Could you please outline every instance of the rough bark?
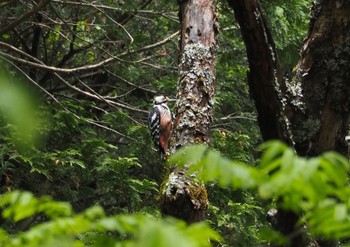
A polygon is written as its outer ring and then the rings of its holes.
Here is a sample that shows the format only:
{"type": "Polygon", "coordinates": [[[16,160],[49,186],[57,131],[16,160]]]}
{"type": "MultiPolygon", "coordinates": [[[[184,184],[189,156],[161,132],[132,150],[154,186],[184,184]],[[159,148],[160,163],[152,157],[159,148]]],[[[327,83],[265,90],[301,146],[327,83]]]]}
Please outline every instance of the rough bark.
{"type": "MultiPolygon", "coordinates": [[[[291,122],[291,126],[294,137],[295,145],[295,149],[299,155],[306,156],[316,156],[326,151],[333,150],[347,156],[347,145],[345,139],[349,127],[350,119],[350,102],[349,98],[350,94],[350,1],[321,0],[315,2],[311,12],[311,20],[308,34],[302,46],[300,60],[296,67],[296,74],[290,84],[287,84],[290,97],[286,113],[291,122]]],[[[336,241],[325,241],[317,240],[319,246],[331,247],[338,246],[336,241]]]]}
{"type": "MultiPolygon", "coordinates": [[[[344,138],[348,132],[349,120],[350,100],[349,102],[350,87],[350,1],[320,0],[316,1],[312,10],[312,16],[308,35],[304,42],[300,60],[297,66],[297,72],[291,83],[286,83],[282,80],[277,57],[272,38],[269,32],[257,0],[229,0],[229,4],[234,8],[236,20],[240,23],[242,35],[246,45],[250,69],[248,76],[248,81],[251,93],[257,107],[259,124],[264,140],[268,140],[273,138],[283,140],[293,146],[299,155],[310,156],[318,155],[325,151],[334,150],[346,155],[346,144],[344,138]]],[[[278,210],[273,220],[278,223],[274,225],[282,234],[291,238],[290,246],[306,246],[297,230],[295,226],[298,216],[290,212],[278,210]]],[[[334,242],[323,242],[321,246],[333,246],[334,242]]]]}
{"type": "MultiPolygon", "coordinates": [[[[175,116],[173,138],[171,145],[173,152],[180,147],[190,143],[209,142],[210,132],[210,127],[212,119],[215,78],[215,52],[217,29],[216,16],[215,9],[216,1],[210,0],[189,0],[180,2],[181,38],[180,45],[179,78],[178,84],[177,101],[175,108],[175,116]]],[[[195,177],[186,177],[184,170],[175,169],[170,174],[162,194],[161,207],[163,214],[174,216],[183,219],[189,223],[199,221],[204,219],[208,202],[206,189],[203,184],[195,179],[195,177]]]]}
{"type": "MultiPolygon", "coordinates": [[[[285,85],[283,80],[278,57],[273,39],[268,27],[260,6],[257,0],[228,0],[230,6],[234,9],[235,17],[240,26],[242,37],[246,45],[247,55],[249,64],[248,83],[251,96],[254,100],[258,115],[258,122],[261,132],[264,141],[275,139],[282,140],[292,146],[293,142],[288,119],[284,115],[285,106],[283,99],[285,92],[285,85]]],[[[300,246],[302,239],[300,235],[292,234],[297,231],[295,224],[298,220],[298,216],[291,212],[287,212],[281,209],[278,209],[273,221],[277,222],[274,226],[277,230],[286,236],[291,236],[290,241],[292,246],[300,246]]]]}
{"type": "Polygon", "coordinates": [[[250,69],[247,75],[250,93],[251,97],[254,99],[256,108],[258,113],[258,123],[264,140],[277,139],[281,139],[291,145],[292,143],[289,127],[289,123],[284,114],[284,108],[283,99],[285,92],[285,86],[283,80],[278,57],[273,39],[261,10],[259,3],[255,0],[232,0],[228,2],[234,10],[235,17],[240,26],[243,39],[246,45],[248,60],[250,69]]]}
{"type": "Polygon", "coordinates": [[[296,74],[289,86],[290,92],[294,92],[292,100],[289,105],[288,117],[291,120],[295,143],[295,147],[299,155],[312,156],[318,155],[329,150],[334,150],[344,155],[348,154],[345,139],[349,125],[350,107],[350,1],[341,1],[323,0],[314,5],[312,9],[312,16],[307,37],[304,42],[301,52],[301,57],[296,68],[296,74]]]}

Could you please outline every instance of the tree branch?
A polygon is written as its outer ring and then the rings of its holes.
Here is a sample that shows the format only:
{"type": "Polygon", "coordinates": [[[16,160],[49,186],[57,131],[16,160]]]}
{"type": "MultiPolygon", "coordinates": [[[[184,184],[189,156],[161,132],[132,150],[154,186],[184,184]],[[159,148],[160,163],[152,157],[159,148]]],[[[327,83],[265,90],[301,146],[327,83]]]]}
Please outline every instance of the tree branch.
{"type": "Polygon", "coordinates": [[[27,79],[47,95],[63,109],[71,114],[78,119],[106,130],[118,135],[126,138],[135,142],[137,142],[136,140],[124,134],[102,124],[92,120],[84,118],[82,118],[73,112],[68,109],[52,94],[42,87],[36,82],[32,79],[21,69],[12,62],[6,59],[4,59],[6,62],[10,64],[27,79]]]}
{"type": "Polygon", "coordinates": [[[38,12],[47,5],[50,1],[51,0],[42,0],[39,4],[35,6],[29,11],[20,16],[12,22],[10,23],[6,26],[0,29],[0,36],[8,32],[14,28],[22,22],[31,16],[38,12]]]}
{"type": "MultiPolygon", "coordinates": [[[[31,62],[24,59],[19,58],[11,56],[12,55],[2,52],[0,52],[1,55],[13,61],[37,68],[54,72],[59,73],[63,73],[68,74],[85,71],[90,70],[95,70],[100,68],[110,63],[115,60],[120,60],[122,56],[138,53],[152,49],[156,47],[158,47],[170,41],[171,39],[179,34],[179,30],[160,41],[150,45],[137,49],[121,53],[119,56],[113,56],[106,59],[97,63],[89,65],[73,68],[60,68],[53,66],[46,65],[40,62],[31,62]]],[[[0,45],[5,46],[3,45],[7,43],[0,42],[0,45]]]]}
{"type": "Polygon", "coordinates": [[[129,81],[110,71],[106,69],[106,72],[114,77],[115,77],[122,81],[128,85],[133,87],[137,89],[139,89],[152,94],[152,95],[156,95],[157,93],[157,91],[145,88],[141,86],[136,85],[129,81]]]}
{"type": "MultiPolygon", "coordinates": [[[[90,93],[83,90],[77,87],[72,85],[61,77],[60,75],[55,72],[52,73],[64,84],[75,91],[80,93],[91,98],[98,99],[96,100],[101,100],[101,96],[103,99],[102,101],[106,102],[114,107],[118,108],[118,107],[132,111],[141,113],[146,114],[149,112],[147,111],[136,108],[123,104],[110,100],[104,98],[103,96],[90,93]]],[[[37,64],[41,66],[46,66],[41,61],[29,55],[14,47],[2,42],[0,42],[0,46],[4,46],[20,54],[25,56],[31,60],[36,62],[33,64],[37,64]]],[[[4,59],[8,59],[9,56],[12,60],[14,57],[3,52],[0,52],[0,56],[4,59]]],[[[29,63],[33,63],[28,61],[26,61],[28,60],[20,59],[29,63]]],[[[17,57],[16,59],[14,59],[16,61],[17,57]]]]}
{"type": "Polygon", "coordinates": [[[134,40],[130,33],[129,33],[123,25],[124,24],[121,24],[117,21],[115,20],[110,16],[102,9],[98,8],[99,7],[94,6],[94,8],[104,15],[115,24],[121,28],[122,28],[129,38],[130,39],[130,43],[133,43],[134,40]]]}

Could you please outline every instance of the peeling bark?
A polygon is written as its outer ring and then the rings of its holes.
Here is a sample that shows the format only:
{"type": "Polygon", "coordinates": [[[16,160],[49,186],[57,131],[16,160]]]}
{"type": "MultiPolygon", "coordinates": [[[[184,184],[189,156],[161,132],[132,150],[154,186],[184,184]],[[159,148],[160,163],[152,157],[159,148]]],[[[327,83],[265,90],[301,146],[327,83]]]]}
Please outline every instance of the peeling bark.
{"type": "Polygon", "coordinates": [[[188,223],[192,223],[204,220],[205,218],[205,212],[208,205],[208,198],[206,189],[204,185],[200,182],[195,179],[195,176],[190,177],[186,177],[184,170],[175,169],[169,176],[164,188],[162,188],[163,194],[161,197],[161,209],[163,215],[169,215],[185,221],[188,223]]]}
{"type": "MultiPolygon", "coordinates": [[[[173,138],[171,144],[171,149],[173,153],[177,149],[190,143],[208,143],[210,136],[210,127],[212,120],[216,75],[215,74],[215,52],[217,29],[216,16],[215,9],[216,1],[210,0],[189,0],[180,2],[180,18],[182,26],[181,30],[179,72],[179,76],[177,98],[177,103],[175,107],[175,116],[173,138]]],[[[161,207],[163,214],[178,217],[190,223],[205,219],[205,210],[208,204],[207,192],[203,184],[195,179],[195,177],[186,177],[184,170],[175,169],[169,176],[161,195],[161,207]]]]}

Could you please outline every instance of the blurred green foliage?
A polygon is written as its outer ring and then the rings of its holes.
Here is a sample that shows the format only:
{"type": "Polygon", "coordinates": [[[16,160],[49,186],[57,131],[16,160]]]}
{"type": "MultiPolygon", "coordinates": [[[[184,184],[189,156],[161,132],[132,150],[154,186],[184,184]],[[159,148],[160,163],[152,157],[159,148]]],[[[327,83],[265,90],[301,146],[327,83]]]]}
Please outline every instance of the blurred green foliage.
{"type": "Polygon", "coordinates": [[[36,141],[36,129],[38,126],[39,122],[35,115],[36,110],[36,103],[34,97],[30,94],[22,81],[17,78],[15,74],[6,73],[5,67],[0,64],[0,121],[7,124],[7,128],[8,138],[12,138],[17,141],[17,144],[28,145],[31,143],[36,141]]]}
{"type": "MultiPolygon", "coordinates": [[[[350,206],[349,201],[350,191],[348,185],[348,174],[350,170],[349,161],[341,155],[334,152],[327,152],[317,157],[307,158],[297,156],[293,150],[277,140],[263,143],[259,148],[262,152],[261,160],[256,168],[239,162],[230,160],[224,157],[217,151],[209,149],[206,145],[194,145],[183,148],[171,157],[170,164],[185,165],[191,164],[191,168],[188,173],[198,172],[198,178],[207,182],[216,181],[222,186],[229,186],[235,188],[253,190],[261,199],[274,202],[280,208],[304,215],[299,223],[301,227],[305,224],[312,235],[330,239],[341,240],[350,236],[350,206]]],[[[249,212],[254,206],[250,204],[249,212]]]]}
{"type": "Polygon", "coordinates": [[[120,246],[147,246],[151,247],[162,246],[178,246],[191,247],[210,246],[210,240],[220,241],[220,237],[205,223],[199,223],[187,226],[182,222],[172,219],[156,219],[152,217],[144,215],[126,215],[106,216],[104,210],[99,206],[93,206],[78,214],[74,213],[69,203],[57,202],[46,196],[38,199],[28,192],[14,191],[5,195],[0,198],[0,205],[3,209],[2,216],[4,220],[17,222],[27,220],[31,220],[35,223],[31,228],[25,231],[10,234],[3,229],[0,232],[0,245],[6,247],[23,246],[93,246],[97,247],[120,246]],[[45,218],[43,223],[35,224],[38,218],[45,218]]]}

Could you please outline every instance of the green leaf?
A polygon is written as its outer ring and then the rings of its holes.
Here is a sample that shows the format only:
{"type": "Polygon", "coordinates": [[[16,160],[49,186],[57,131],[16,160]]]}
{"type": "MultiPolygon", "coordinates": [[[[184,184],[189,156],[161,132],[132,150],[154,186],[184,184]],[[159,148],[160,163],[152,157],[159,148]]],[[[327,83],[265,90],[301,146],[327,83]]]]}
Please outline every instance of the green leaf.
{"type": "Polygon", "coordinates": [[[14,221],[18,221],[34,215],[37,211],[38,201],[30,192],[26,192],[14,191],[15,192],[8,193],[2,197],[1,196],[0,202],[0,206],[5,207],[3,206],[7,206],[3,211],[2,215],[5,218],[13,219],[14,221]]]}
{"type": "Polygon", "coordinates": [[[218,152],[214,150],[210,150],[204,145],[192,145],[181,149],[174,154],[168,163],[175,164],[187,165],[191,164],[189,173],[198,172],[199,178],[207,182],[210,181],[218,181],[222,186],[231,185],[240,188],[251,188],[257,185],[257,184],[262,177],[256,170],[256,169],[240,162],[233,162],[224,157],[218,152]]]}
{"type": "Polygon", "coordinates": [[[175,247],[179,246],[186,247],[202,247],[211,246],[210,240],[220,241],[221,237],[215,232],[205,223],[196,223],[189,226],[188,227],[184,224],[179,222],[177,223],[172,221],[172,223],[160,222],[152,220],[141,226],[140,232],[136,235],[137,239],[137,246],[152,247],[175,247]]]}
{"type": "Polygon", "coordinates": [[[264,152],[263,153],[263,154],[260,161],[260,167],[265,169],[269,172],[273,170],[274,170],[274,166],[269,165],[274,162],[278,157],[282,156],[283,152],[286,150],[287,146],[283,143],[274,141],[269,141],[271,142],[266,142],[260,145],[258,149],[264,152]]]}
{"type": "Polygon", "coordinates": [[[194,144],[183,147],[170,157],[168,162],[169,164],[182,166],[190,164],[194,164],[198,163],[203,156],[207,150],[208,148],[206,145],[202,144],[194,144]]]}

